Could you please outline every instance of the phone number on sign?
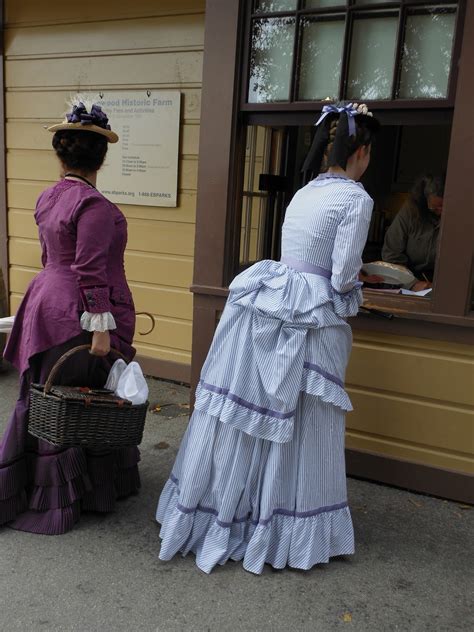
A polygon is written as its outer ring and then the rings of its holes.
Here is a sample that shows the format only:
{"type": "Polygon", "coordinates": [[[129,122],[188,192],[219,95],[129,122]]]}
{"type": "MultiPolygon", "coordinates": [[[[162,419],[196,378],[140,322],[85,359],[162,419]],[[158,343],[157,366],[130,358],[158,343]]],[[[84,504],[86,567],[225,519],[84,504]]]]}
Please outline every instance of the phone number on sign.
{"type": "Polygon", "coordinates": [[[171,199],[171,195],[170,193],[152,192],[139,192],[139,196],[144,197],[156,197],[167,198],[171,199]]]}

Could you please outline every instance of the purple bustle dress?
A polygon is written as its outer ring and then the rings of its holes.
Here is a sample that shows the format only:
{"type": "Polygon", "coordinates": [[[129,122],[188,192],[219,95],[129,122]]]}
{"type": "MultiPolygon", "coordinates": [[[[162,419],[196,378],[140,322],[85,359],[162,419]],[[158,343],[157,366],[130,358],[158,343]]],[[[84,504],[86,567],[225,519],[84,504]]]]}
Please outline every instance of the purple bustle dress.
{"type": "MultiPolygon", "coordinates": [[[[127,238],[127,227],[125,218],[119,209],[96,190],[83,182],[65,179],[44,192],[38,200],[35,215],[41,241],[43,270],[33,279],[18,310],[4,356],[20,372],[20,395],[0,443],[0,524],[19,530],[55,536],[69,531],[78,520],[82,511],[110,512],[114,510],[115,500],[137,492],[140,486],[138,469],[139,451],[136,446],[117,450],[88,450],[77,447],[60,449],[27,433],[30,383],[44,383],[54,363],[66,351],[79,344],[90,343],[92,334],[81,327],[81,314],[113,316],[117,328],[110,332],[112,347],[122,352],[130,360],[135,352],[132,346],[135,318],[133,301],[124,273],[124,254],[127,238]]],[[[60,383],[104,385],[107,366],[106,361],[82,352],[68,361],[61,370],[60,383]]]]}

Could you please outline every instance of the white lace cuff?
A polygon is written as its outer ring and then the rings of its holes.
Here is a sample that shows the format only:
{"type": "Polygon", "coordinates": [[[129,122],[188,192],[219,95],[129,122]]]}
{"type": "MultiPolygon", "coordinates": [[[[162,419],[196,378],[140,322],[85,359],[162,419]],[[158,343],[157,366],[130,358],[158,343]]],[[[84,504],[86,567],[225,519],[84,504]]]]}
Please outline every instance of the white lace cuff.
{"type": "Polygon", "coordinates": [[[93,313],[85,311],[82,315],[80,321],[81,326],[83,329],[91,332],[94,331],[104,332],[109,330],[116,329],[116,324],[113,316],[111,312],[97,313],[93,313]]]}

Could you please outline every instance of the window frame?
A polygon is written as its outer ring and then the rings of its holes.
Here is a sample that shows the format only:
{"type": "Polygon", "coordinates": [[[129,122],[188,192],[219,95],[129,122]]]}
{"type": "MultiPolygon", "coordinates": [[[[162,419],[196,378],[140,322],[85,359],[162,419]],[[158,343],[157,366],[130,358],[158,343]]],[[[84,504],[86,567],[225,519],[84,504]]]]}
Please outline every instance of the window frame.
{"type": "Polygon", "coordinates": [[[368,18],[375,13],[379,17],[387,17],[399,13],[391,99],[365,100],[372,109],[422,109],[453,108],[455,100],[459,58],[462,42],[462,34],[467,0],[457,0],[457,11],[451,60],[451,66],[448,85],[447,97],[436,99],[400,99],[396,97],[402,66],[402,49],[407,16],[414,12],[418,13],[427,5],[442,7],[452,0],[402,0],[364,6],[355,4],[355,0],[348,0],[339,6],[307,9],[301,8],[304,0],[298,0],[296,10],[276,12],[254,12],[255,0],[245,0],[245,14],[244,37],[240,107],[240,112],[277,111],[313,111],[324,104],[323,100],[297,100],[301,63],[302,28],[299,22],[307,16],[323,17],[333,15],[345,16],[345,30],[339,90],[339,98],[344,98],[347,88],[350,52],[354,19],[368,18]],[[296,17],[292,67],[290,81],[290,100],[280,102],[254,103],[248,102],[248,95],[250,75],[251,43],[252,20],[264,18],[296,17]]]}

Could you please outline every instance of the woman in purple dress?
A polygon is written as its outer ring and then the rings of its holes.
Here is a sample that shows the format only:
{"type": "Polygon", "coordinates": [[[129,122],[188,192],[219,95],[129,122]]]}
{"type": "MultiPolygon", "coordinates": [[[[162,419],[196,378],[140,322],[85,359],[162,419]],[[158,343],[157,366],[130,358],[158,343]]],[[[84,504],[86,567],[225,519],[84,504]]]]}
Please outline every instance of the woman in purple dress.
{"type": "Polygon", "coordinates": [[[79,101],[64,122],[48,129],[54,134],[52,143],[61,165],[61,180],[39,196],[35,214],[42,251],[43,270],[33,279],[18,310],[4,356],[20,372],[20,394],[0,444],[0,524],[19,530],[50,535],[62,534],[71,529],[82,511],[108,512],[114,509],[116,499],[136,493],[140,485],[138,470],[139,452],[137,447],[114,450],[59,449],[27,433],[30,383],[44,383],[54,363],[67,350],[84,343],[91,344],[91,352],[79,354],[62,369],[61,382],[69,384],[104,384],[106,376],[106,357],[112,346],[131,360],[134,354],[132,344],[135,321],[134,305],[124,272],[124,254],[127,238],[126,220],[121,211],[95,189],[97,172],[103,163],[109,142],[118,142],[118,137],[111,129],[105,114],[97,104],[87,108],[79,101]]]}

